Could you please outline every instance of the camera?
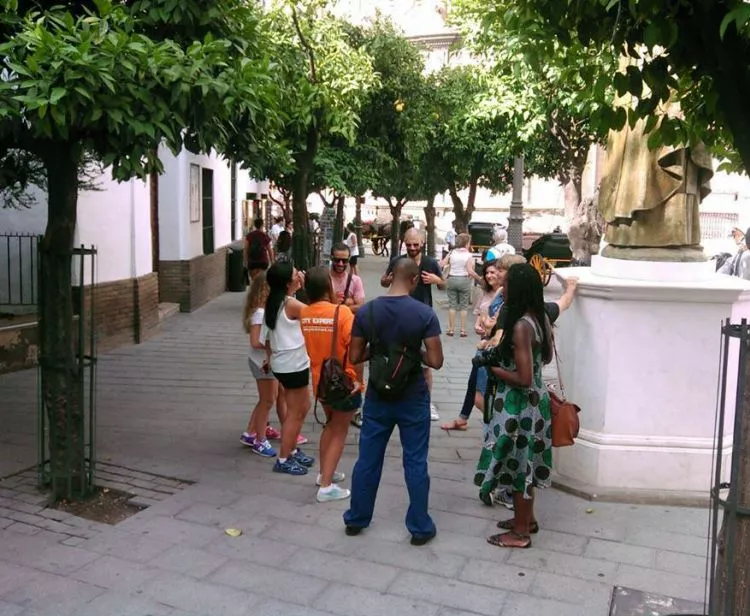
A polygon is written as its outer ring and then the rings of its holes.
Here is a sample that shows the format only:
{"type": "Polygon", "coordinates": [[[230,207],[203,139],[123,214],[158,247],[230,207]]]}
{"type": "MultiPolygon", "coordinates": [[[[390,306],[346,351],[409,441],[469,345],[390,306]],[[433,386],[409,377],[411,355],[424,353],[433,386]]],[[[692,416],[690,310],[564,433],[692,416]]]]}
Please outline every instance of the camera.
{"type": "Polygon", "coordinates": [[[493,347],[478,351],[476,355],[472,359],[472,365],[477,368],[495,365],[499,364],[499,357],[497,347],[493,347]]]}

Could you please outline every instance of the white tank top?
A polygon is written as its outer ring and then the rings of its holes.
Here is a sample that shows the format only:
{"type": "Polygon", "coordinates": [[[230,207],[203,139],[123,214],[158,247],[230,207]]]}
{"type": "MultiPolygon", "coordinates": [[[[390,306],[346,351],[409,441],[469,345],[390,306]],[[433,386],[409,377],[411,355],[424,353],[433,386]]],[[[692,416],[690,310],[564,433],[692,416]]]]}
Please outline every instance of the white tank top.
{"type": "Polygon", "coordinates": [[[451,251],[449,258],[450,267],[449,276],[454,277],[468,277],[467,263],[472,258],[472,254],[468,250],[462,249],[451,251]]]}
{"type": "Polygon", "coordinates": [[[271,357],[271,368],[273,372],[282,373],[289,373],[298,372],[309,368],[309,358],[306,351],[304,338],[299,321],[290,319],[286,314],[285,307],[286,299],[279,311],[275,329],[268,331],[268,338],[272,352],[271,357]]]}

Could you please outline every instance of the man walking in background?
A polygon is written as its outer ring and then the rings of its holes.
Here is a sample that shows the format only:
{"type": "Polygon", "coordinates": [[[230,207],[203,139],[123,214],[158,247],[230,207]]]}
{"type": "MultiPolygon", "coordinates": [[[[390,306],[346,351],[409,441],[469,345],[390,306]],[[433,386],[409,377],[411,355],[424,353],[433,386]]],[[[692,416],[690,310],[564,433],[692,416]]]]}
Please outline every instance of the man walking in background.
{"type": "Polygon", "coordinates": [[[353,471],[350,509],[344,514],[347,535],[356,535],[369,526],[373,513],[387,446],[394,427],[398,425],[403,454],[403,465],[410,503],[406,516],[406,526],[412,536],[411,545],[424,545],[436,535],[435,525],[428,512],[430,478],[427,463],[430,432],[430,395],[421,365],[441,369],[443,362],[439,320],[432,308],[410,297],[421,280],[419,267],[413,259],[398,259],[390,270],[391,283],[388,293],[369,302],[355,315],[349,356],[351,363],[358,364],[370,359],[370,372],[365,403],[365,410],[359,445],[359,456],[353,471]]]}
{"type": "Polygon", "coordinates": [[[254,220],[254,229],[246,235],[243,250],[243,261],[249,275],[251,281],[259,271],[265,271],[274,260],[274,256],[271,238],[263,230],[264,222],[262,218],[258,218],[254,220]]]}
{"type": "MultiPolygon", "coordinates": [[[[420,231],[415,228],[409,228],[403,238],[407,253],[396,257],[391,260],[385,273],[381,278],[381,287],[389,287],[393,280],[394,266],[402,259],[411,259],[417,266],[420,273],[415,287],[410,293],[411,297],[423,303],[432,308],[433,304],[431,286],[436,285],[440,290],[445,289],[446,285],[439,263],[434,259],[423,254],[424,237],[420,231]]],[[[436,406],[430,401],[431,421],[438,421],[440,417],[436,406]]],[[[432,392],[432,376],[428,366],[424,371],[429,391],[432,392]]]]}

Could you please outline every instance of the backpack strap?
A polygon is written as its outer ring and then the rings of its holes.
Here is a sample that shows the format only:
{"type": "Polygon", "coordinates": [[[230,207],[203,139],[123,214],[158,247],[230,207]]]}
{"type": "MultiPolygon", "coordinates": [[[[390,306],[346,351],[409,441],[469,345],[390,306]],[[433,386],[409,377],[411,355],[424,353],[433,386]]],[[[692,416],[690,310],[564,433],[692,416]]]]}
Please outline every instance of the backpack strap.
{"type": "Polygon", "coordinates": [[[352,280],[353,274],[351,267],[350,266],[347,278],[347,280],[341,304],[345,303],[349,292],[352,280]]]}
{"type": "Polygon", "coordinates": [[[368,313],[370,333],[370,345],[371,349],[379,347],[379,340],[377,336],[375,325],[374,316],[374,301],[371,301],[368,308],[368,313]]]}

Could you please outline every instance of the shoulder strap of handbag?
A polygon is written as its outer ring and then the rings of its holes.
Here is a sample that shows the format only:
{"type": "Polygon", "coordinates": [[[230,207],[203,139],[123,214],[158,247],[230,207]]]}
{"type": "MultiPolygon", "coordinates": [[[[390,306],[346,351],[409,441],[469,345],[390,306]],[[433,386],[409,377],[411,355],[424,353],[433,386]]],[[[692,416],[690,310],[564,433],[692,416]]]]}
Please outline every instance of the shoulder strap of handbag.
{"type": "Polygon", "coordinates": [[[565,392],[565,389],[561,374],[560,368],[559,355],[557,351],[556,342],[551,323],[549,329],[549,330],[552,343],[553,347],[553,351],[555,358],[556,368],[560,393],[564,401],[567,400],[565,392]]]}
{"type": "MultiPolygon", "coordinates": [[[[336,358],[336,345],[338,330],[339,310],[341,305],[337,305],[334,313],[332,335],[330,358],[336,358]]],[[[315,397],[314,402],[313,415],[317,423],[322,426],[326,426],[326,422],[321,421],[317,413],[317,409],[319,398],[317,388],[314,393],[315,397]]],[[[343,363],[344,368],[346,367],[347,355],[345,352],[343,363]]],[[[318,387],[321,386],[319,382],[318,387]]]]}
{"type": "Polygon", "coordinates": [[[350,287],[352,281],[353,273],[351,268],[350,266],[348,273],[346,284],[344,292],[342,301],[341,302],[342,304],[346,302],[349,293],[350,287]]]}

